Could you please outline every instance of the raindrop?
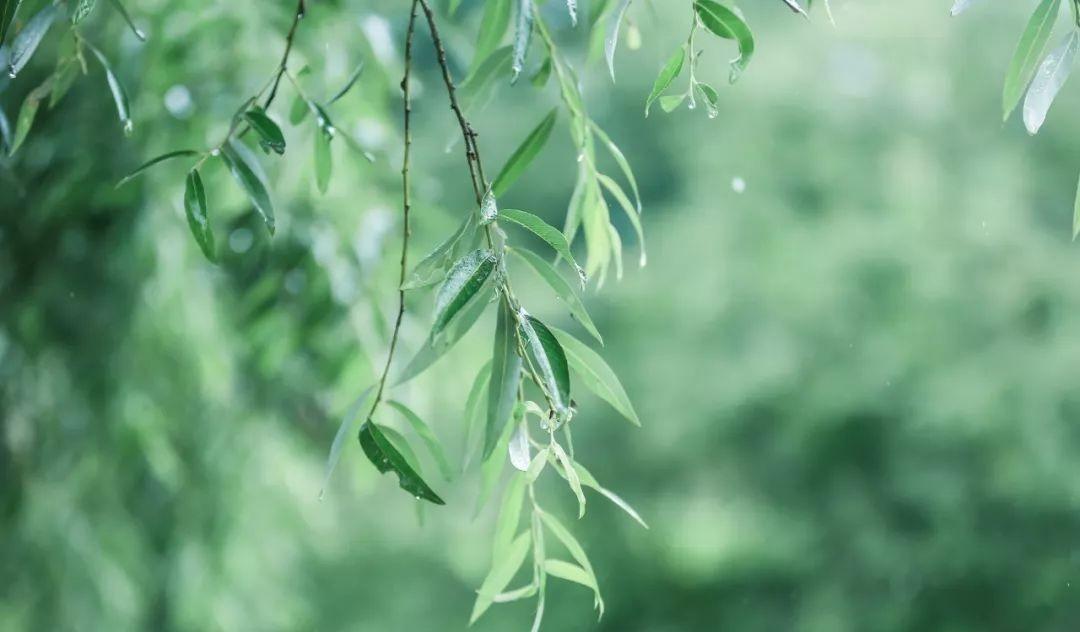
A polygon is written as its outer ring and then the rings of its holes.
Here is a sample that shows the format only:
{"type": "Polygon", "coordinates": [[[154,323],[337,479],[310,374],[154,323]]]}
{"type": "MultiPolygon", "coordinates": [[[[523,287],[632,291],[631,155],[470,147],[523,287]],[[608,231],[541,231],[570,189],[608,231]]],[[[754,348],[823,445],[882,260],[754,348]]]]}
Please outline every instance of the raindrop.
{"type": "Polygon", "coordinates": [[[737,176],[732,178],[731,185],[732,190],[737,194],[741,194],[745,192],[747,186],[745,180],[741,177],[737,176]]]}

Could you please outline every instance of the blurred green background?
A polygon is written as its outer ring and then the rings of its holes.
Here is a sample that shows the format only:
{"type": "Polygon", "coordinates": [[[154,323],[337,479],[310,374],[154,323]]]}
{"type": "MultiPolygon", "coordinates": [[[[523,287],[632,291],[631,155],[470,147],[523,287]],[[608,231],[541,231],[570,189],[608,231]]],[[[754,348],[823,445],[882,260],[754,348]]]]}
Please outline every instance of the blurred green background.
{"type": "MultiPolygon", "coordinates": [[[[630,9],[643,46],[619,49],[616,84],[598,62],[584,73],[589,111],[622,146],[642,183],[650,262],[638,270],[632,244],[624,278],[588,295],[588,304],[645,427],[634,430],[598,399],[582,396],[574,441],[579,460],[644,514],[647,532],[595,496],[583,521],[573,521],[573,498],[562,485],[542,485],[543,503],[564,517],[589,551],[609,608],[597,623],[587,589],[556,582],[550,591],[545,630],[670,631],[1080,630],[1080,343],[1080,251],[1069,239],[1080,130],[1080,88],[1067,85],[1039,138],[1029,139],[1016,120],[1000,125],[1000,80],[1033,2],[986,2],[951,20],[947,2],[834,2],[835,29],[818,10],[809,23],[773,2],[743,2],[759,51],[739,85],[721,89],[720,117],[710,121],[701,110],[641,116],[654,73],[685,36],[690,2],[653,1],[630,9]]],[[[112,184],[146,157],[172,148],[216,144],[236,107],[266,79],[280,53],[294,1],[131,0],[127,5],[151,38],[139,44],[104,2],[85,24],[85,36],[106,50],[131,93],[136,132],[124,139],[100,70],[93,67],[58,108],[43,110],[25,147],[0,170],[0,630],[463,630],[489,556],[493,504],[474,517],[478,476],[436,485],[449,506],[418,513],[389,477],[379,477],[351,439],[325,498],[318,501],[323,462],[341,414],[382,363],[395,297],[400,137],[397,91],[405,2],[313,2],[297,40],[297,60],[310,64],[307,90],[331,95],[361,58],[369,65],[356,91],[334,106],[335,122],[376,156],[372,165],[337,141],[331,191],[317,195],[310,162],[313,122],[287,129],[287,156],[265,158],[278,206],[278,235],[270,240],[220,165],[203,173],[224,262],[215,268],[202,259],[182,217],[183,165],[165,165],[121,190],[112,184]]],[[[445,103],[427,37],[418,35],[415,261],[470,208],[466,174],[445,103]]],[[[461,415],[469,383],[487,354],[488,320],[424,377],[394,392],[427,418],[455,458],[462,450],[461,415]]],[[[472,114],[491,170],[500,164],[558,97],[520,84],[472,114]]],[[[564,116],[547,149],[503,202],[561,221],[575,169],[564,116]]],[[[8,115],[52,68],[59,29],[0,98],[8,115]]],[[[445,30],[459,76],[469,63],[480,5],[469,0],[445,30]]],[[[526,629],[532,603],[493,607],[476,630],[526,629]]],[[[527,305],[547,320],[573,327],[548,292],[521,275],[527,305]]],[[[731,47],[708,42],[701,71],[717,87],[725,82],[731,47]]],[[[407,352],[424,339],[429,298],[412,301],[404,332],[407,352]]],[[[549,2],[552,22],[578,63],[584,39],[549,2]]],[[[292,94],[285,85],[275,116],[284,121],[292,94]]]]}

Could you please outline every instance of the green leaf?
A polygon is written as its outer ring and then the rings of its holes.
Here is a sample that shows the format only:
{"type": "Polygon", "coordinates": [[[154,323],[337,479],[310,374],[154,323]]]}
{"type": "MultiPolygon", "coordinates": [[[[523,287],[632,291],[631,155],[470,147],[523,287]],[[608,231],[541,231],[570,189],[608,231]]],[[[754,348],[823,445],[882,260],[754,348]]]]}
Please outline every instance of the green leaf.
{"type": "Polygon", "coordinates": [[[496,595],[501,593],[521,568],[529,551],[531,540],[531,534],[526,530],[516,537],[508,548],[503,557],[493,560],[491,569],[480,587],[470,618],[470,625],[482,616],[492,604],[496,595]]]}
{"type": "Polygon", "coordinates": [[[731,68],[729,79],[729,83],[735,83],[749,64],[754,52],[755,46],[753,35],[749,27],[737,9],[725,6],[713,0],[695,0],[694,8],[704,27],[718,37],[735,40],[739,50],[739,56],[730,62],[731,68]]]}
{"type": "Polygon", "coordinates": [[[100,50],[86,43],[87,48],[92,52],[102,66],[105,73],[107,82],[110,89],[122,128],[125,134],[130,134],[132,130],[132,122],[130,116],[129,100],[126,91],[115,74],[108,60],[100,50]]]}
{"type": "MultiPolygon", "coordinates": [[[[607,498],[626,513],[643,527],[647,530],[649,527],[637,512],[624,500],[613,492],[601,486],[592,474],[579,462],[575,461],[573,465],[575,470],[582,485],[593,489],[607,498]]],[[[566,473],[561,473],[564,477],[566,473]]]]}
{"type": "Polygon", "coordinates": [[[256,132],[259,136],[259,146],[267,153],[272,151],[280,155],[284,153],[286,147],[286,143],[280,128],[261,108],[256,107],[245,112],[244,119],[256,132]]]}
{"type": "Polygon", "coordinates": [[[590,126],[592,130],[601,141],[611,155],[629,183],[635,200],[635,208],[639,214],[642,208],[640,194],[637,182],[630,164],[621,150],[607,134],[594,122],[590,121],[590,126]]]}
{"type": "Polygon", "coordinates": [[[6,42],[9,29],[16,13],[23,0],[0,0],[0,46],[6,42]]]}
{"type": "Polygon", "coordinates": [[[438,336],[459,311],[483,288],[495,267],[496,257],[490,250],[478,249],[459,259],[451,268],[436,297],[435,306],[435,316],[431,336],[438,336]]]}
{"type": "Polygon", "coordinates": [[[591,580],[590,587],[594,587],[596,604],[602,611],[603,605],[594,571],[583,548],[566,527],[551,514],[537,508],[535,512],[539,515],[540,519],[547,528],[564,546],[573,558],[588,575],[591,580]]]}
{"type": "Polygon", "coordinates": [[[332,136],[324,131],[321,126],[316,130],[314,142],[314,164],[317,188],[321,194],[325,194],[328,189],[329,182],[332,171],[332,157],[330,143],[332,136]]]}
{"type": "Polygon", "coordinates": [[[71,22],[73,25],[77,25],[81,22],[92,12],[96,5],[96,0],[77,0],[77,1],[72,9],[71,22]]]}
{"type": "Polygon", "coordinates": [[[647,261],[647,256],[645,246],[644,232],[638,211],[631,203],[628,197],[618,183],[605,174],[597,173],[597,179],[601,184],[616,200],[624,211],[631,224],[635,230],[641,250],[639,261],[640,266],[645,266],[647,261]]]}
{"type": "Polygon", "coordinates": [[[572,316],[599,342],[603,344],[602,338],[586,309],[584,303],[572,287],[558,272],[553,266],[541,257],[530,251],[516,248],[510,250],[532,268],[556,293],[559,298],[566,304],[572,316]]]}
{"type": "Polygon", "coordinates": [[[493,598],[494,603],[506,603],[528,598],[530,598],[536,594],[538,590],[538,584],[531,583],[520,588],[500,593],[493,598]]]}
{"type": "Polygon", "coordinates": [[[614,58],[618,42],[620,27],[626,11],[630,4],[631,0],[619,0],[619,3],[613,11],[610,16],[605,38],[605,56],[612,81],[615,81],[614,58]]]}
{"type": "Polygon", "coordinates": [[[475,296],[444,329],[441,335],[430,334],[427,340],[394,382],[395,386],[404,383],[420,374],[446,353],[459,340],[469,331],[486,309],[488,302],[489,291],[482,291],[475,296]]]}
{"type": "Polygon", "coordinates": [[[40,85],[27,94],[21,106],[16,119],[14,137],[10,144],[9,155],[13,155],[22,145],[31,129],[42,99],[49,94],[52,86],[52,76],[40,85]]]}
{"type": "Polygon", "coordinates": [[[565,477],[577,499],[579,507],[579,519],[584,516],[586,507],[586,500],[581,486],[581,482],[576,471],[573,467],[573,462],[569,456],[559,443],[552,441],[551,448],[557,461],[561,464],[565,473],[565,477]]]}
{"type": "Polygon", "coordinates": [[[492,540],[492,559],[501,559],[509,552],[518,529],[526,487],[524,476],[513,476],[504,491],[503,498],[495,524],[492,540]]]}
{"type": "MultiPolygon", "coordinates": [[[[464,412],[465,444],[462,471],[466,470],[473,454],[473,446],[478,435],[482,430],[486,415],[482,410],[487,397],[486,393],[491,373],[491,361],[489,360],[481,368],[474,379],[467,398],[464,412]]],[[[479,440],[483,441],[482,435],[479,440]]]]}
{"type": "Polygon", "coordinates": [[[381,474],[392,471],[398,476],[400,487],[418,499],[423,499],[438,505],[444,505],[444,502],[409,464],[401,453],[389,441],[377,425],[369,421],[362,425],[359,434],[359,441],[366,455],[381,474]]]}
{"type": "Polygon", "coordinates": [[[445,452],[440,442],[431,429],[417,414],[401,402],[388,400],[387,404],[400,412],[415,432],[425,444],[429,452],[437,463],[444,479],[450,481],[453,477],[453,471],[446,456],[445,452]]]}
{"type": "Polygon", "coordinates": [[[562,347],[550,330],[540,320],[524,314],[519,320],[519,330],[534,370],[538,372],[548,396],[552,399],[557,408],[566,408],[570,401],[570,383],[567,359],[562,347]]]}
{"type": "Polygon", "coordinates": [[[142,164],[119,181],[116,186],[118,188],[135,178],[151,167],[165,161],[180,157],[193,157],[201,155],[199,151],[187,149],[182,149],[169,152],[155,157],[142,164]]]}
{"type": "Polygon", "coordinates": [[[551,76],[552,64],[550,56],[548,56],[530,80],[533,86],[537,88],[541,88],[545,86],[551,76]]]}
{"type": "Polygon", "coordinates": [[[345,85],[327,101],[327,105],[331,105],[339,100],[347,94],[355,85],[362,75],[366,65],[362,59],[345,84],[345,85]]]}
{"type": "Polygon", "coordinates": [[[216,263],[216,257],[213,230],[208,218],[207,205],[203,183],[199,173],[196,169],[192,169],[186,177],[184,203],[187,220],[191,232],[206,258],[210,261],[216,263]]]}
{"type": "Polygon", "coordinates": [[[146,36],[134,23],[130,15],[120,0],[111,0],[112,4],[119,13],[137,39],[141,41],[146,41],[146,36]]]}
{"type": "Polygon", "coordinates": [[[498,207],[496,198],[492,191],[488,190],[483,197],[481,203],[479,211],[480,218],[479,222],[481,226],[486,226],[496,219],[498,215],[498,207]]]}
{"type": "Polygon", "coordinates": [[[8,60],[8,75],[13,78],[24,68],[31,58],[59,13],[58,5],[50,2],[31,18],[13,39],[10,48],[8,60]]]}
{"type": "Polygon", "coordinates": [[[234,139],[230,139],[222,148],[221,155],[234,178],[245,192],[262,218],[270,234],[273,235],[275,230],[275,221],[273,204],[260,165],[245,145],[234,139]]]}
{"type": "Polygon", "coordinates": [[[1037,133],[1044,122],[1050,107],[1072,70],[1080,40],[1080,32],[1074,28],[1066,36],[1060,45],[1048,54],[1041,64],[1029,88],[1024,102],[1023,113],[1024,124],[1028,132],[1033,135],[1037,133]]]}
{"type": "Polygon", "coordinates": [[[547,446],[538,451],[529,464],[525,473],[526,482],[532,483],[536,481],[541,474],[545,467],[549,458],[550,452],[547,446]]]}
{"type": "Polygon", "coordinates": [[[538,217],[528,212],[516,209],[502,209],[499,213],[499,217],[519,225],[530,231],[547,243],[576,270],[581,278],[582,286],[585,282],[584,276],[570,250],[570,246],[564,234],[556,228],[548,224],[538,217]]]}
{"type": "Polygon", "coordinates": [[[1018,43],[1007,71],[1003,88],[1003,120],[1007,120],[1019,102],[1032,78],[1048,41],[1059,14],[1060,0],[1041,0],[1030,18],[1018,43]]]}
{"type": "Polygon", "coordinates": [[[289,120],[292,125],[297,125],[305,119],[309,111],[313,109],[307,100],[301,96],[297,95],[294,99],[289,112],[289,120]]]}
{"type": "Polygon", "coordinates": [[[533,129],[522,143],[512,154],[496,177],[490,188],[496,197],[501,197],[526,169],[544,146],[549,138],[557,117],[557,109],[552,109],[538,125],[533,129]]]}
{"type": "Polygon", "coordinates": [[[486,459],[493,451],[504,426],[509,419],[516,399],[521,370],[522,360],[517,352],[515,316],[507,299],[504,294],[500,301],[494,340],[490,382],[488,393],[488,404],[482,454],[482,458],[486,459]]]}
{"type": "Polygon", "coordinates": [[[73,57],[59,59],[53,77],[54,80],[50,95],[49,104],[50,109],[54,107],[67,94],[81,70],[80,64],[77,58],[73,57]]]}
{"type": "Polygon", "coordinates": [[[10,123],[6,114],[1,108],[0,110],[0,152],[7,152],[11,146],[13,141],[10,123]]]}
{"type": "Polygon", "coordinates": [[[513,55],[511,68],[512,74],[511,83],[515,82],[523,69],[531,40],[533,25],[533,7],[532,0],[517,0],[518,14],[515,29],[513,48],[513,55]]]}
{"type": "Polygon", "coordinates": [[[664,95],[659,97],[659,102],[663,112],[670,113],[680,106],[685,99],[687,95],[685,93],[677,95],[664,95]]]}
{"type": "Polygon", "coordinates": [[[570,365],[579,376],[586,388],[607,402],[634,425],[640,426],[641,423],[626,393],[614,372],[597,353],[565,331],[556,328],[551,331],[561,344],[570,365]]]}
{"type": "Polygon", "coordinates": [[[474,57],[468,73],[466,81],[474,75],[484,62],[496,49],[503,38],[509,24],[511,11],[511,0],[486,0],[485,6],[479,29],[474,57]]]}
{"type": "Polygon", "coordinates": [[[459,244],[469,241],[470,230],[475,233],[475,214],[468,213],[453,234],[438,246],[413,268],[408,280],[400,288],[404,290],[409,290],[421,288],[436,284],[445,277],[445,273],[458,249],[459,244]]]}
{"type": "Polygon", "coordinates": [[[562,560],[554,559],[547,559],[544,563],[545,572],[550,575],[565,580],[577,583],[593,590],[598,594],[599,589],[595,582],[595,580],[589,573],[579,566],[562,560]]]}
{"type": "Polygon", "coordinates": [[[362,391],[349,407],[342,417],[341,422],[332,442],[324,470],[323,479],[319,494],[320,501],[322,499],[331,476],[340,458],[340,454],[347,437],[351,435],[352,427],[363,406],[373,389],[375,385],[372,385],[362,391]]]}
{"type": "Polygon", "coordinates": [[[511,47],[507,46],[498,49],[491,54],[461,86],[459,92],[459,99],[463,108],[468,111],[487,99],[498,77],[510,70],[512,51],[511,47]]]}
{"type": "Polygon", "coordinates": [[[508,445],[514,428],[519,419],[515,411],[514,423],[506,424],[496,448],[488,458],[481,463],[481,483],[475,510],[474,517],[480,513],[502,474],[508,459],[508,445]]]}

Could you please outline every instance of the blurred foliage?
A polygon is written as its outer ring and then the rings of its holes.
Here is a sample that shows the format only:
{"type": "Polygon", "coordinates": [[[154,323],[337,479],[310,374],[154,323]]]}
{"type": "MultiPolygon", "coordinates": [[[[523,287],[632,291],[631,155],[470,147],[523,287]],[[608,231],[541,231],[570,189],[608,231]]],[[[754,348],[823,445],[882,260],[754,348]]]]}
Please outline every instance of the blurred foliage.
{"type": "MultiPolygon", "coordinates": [[[[650,235],[651,263],[587,300],[645,427],[634,432],[600,401],[582,397],[574,447],[593,473],[643,512],[649,532],[597,501],[574,527],[588,547],[608,604],[602,621],[591,619],[589,590],[559,583],[550,588],[548,630],[1074,630],[1080,628],[1080,416],[1077,252],[1068,239],[1080,122],[1066,116],[1080,100],[1067,88],[1035,142],[1014,123],[1000,128],[1000,79],[1028,7],[988,2],[951,21],[944,3],[833,3],[836,29],[819,17],[809,24],[765,3],[744,3],[759,49],[736,88],[722,88],[715,121],[684,110],[640,119],[654,73],[682,40],[688,17],[659,3],[635,5],[629,16],[644,45],[616,57],[617,84],[597,62],[585,77],[591,111],[622,146],[638,173],[650,235]]],[[[316,500],[324,457],[343,410],[372,379],[383,356],[395,277],[396,173],[400,158],[395,54],[405,17],[400,2],[314,2],[297,39],[297,52],[313,69],[306,86],[332,95],[362,58],[370,64],[356,91],[334,106],[335,123],[377,156],[373,165],[336,142],[334,177],[324,197],[302,159],[270,168],[280,225],[270,240],[222,168],[204,172],[225,257],[217,268],[205,262],[183,223],[183,168],[166,166],[119,190],[112,185],[145,157],[179,146],[205,146],[220,139],[233,111],[273,69],[294,2],[144,0],[127,4],[150,39],[143,45],[100,6],[85,26],[129,86],[136,131],[124,140],[99,68],[78,81],[58,108],[44,110],[18,157],[0,164],[0,603],[0,629],[436,630],[464,628],[489,552],[492,506],[474,518],[475,474],[445,491],[446,508],[425,507],[421,521],[391,479],[379,477],[352,441],[324,501],[316,500]]],[[[439,241],[470,202],[452,128],[427,40],[419,38],[416,254],[439,241]]],[[[465,390],[488,351],[474,335],[401,394],[459,457],[465,390]]],[[[506,87],[475,119],[491,162],[504,159],[558,98],[506,87]]],[[[563,122],[548,147],[505,201],[558,220],[575,177],[563,122]]],[[[466,1],[447,36],[457,71],[466,67],[478,3],[466,1]]],[[[53,68],[42,54],[0,96],[8,112],[53,68]]],[[[530,616],[527,603],[487,613],[478,630],[519,629],[530,616]]],[[[730,51],[719,45],[697,72],[723,85],[730,51]]],[[[554,484],[543,488],[566,521],[573,520],[574,497],[554,484]]],[[[289,127],[289,151],[310,156],[311,130],[289,127]]],[[[426,335],[426,319],[405,321],[409,351],[426,335]]],[[[522,274],[522,292],[547,296],[522,274]]]]}

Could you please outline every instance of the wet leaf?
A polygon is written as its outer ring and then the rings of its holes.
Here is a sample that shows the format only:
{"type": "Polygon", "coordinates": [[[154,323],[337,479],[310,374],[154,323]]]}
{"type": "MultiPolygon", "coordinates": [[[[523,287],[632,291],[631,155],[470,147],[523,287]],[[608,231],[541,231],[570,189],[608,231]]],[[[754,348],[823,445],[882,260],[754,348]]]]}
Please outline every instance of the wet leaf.
{"type": "Polygon", "coordinates": [[[490,291],[481,291],[460,311],[458,316],[450,321],[440,335],[430,334],[427,339],[395,381],[393,385],[399,385],[419,375],[441,357],[468,332],[487,308],[490,291]]]}
{"type": "Polygon", "coordinates": [[[96,0],[77,0],[72,8],[71,21],[72,25],[77,25],[80,23],[92,12],[96,5],[96,0]]]}
{"type": "Polygon", "coordinates": [[[365,64],[363,60],[361,60],[343,87],[327,101],[327,105],[331,105],[339,100],[347,94],[356,84],[362,75],[365,68],[365,64]]]}
{"type": "Polygon", "coordinates": [[[551,444],[551,449],[555,457],[562,467],[570,487],[578,501],[579,511],[579,519],[584,516],[586,508],[586,500],[581,486],[581,482],[573,465],[573,461],[559,443],[553,441],[551,444]]]}
{"type": "Polygon", "coordinates": [[[206,258],[210,261],[217,263],[213,231],[208,217],[206,197],[201,177],[197,170],[193,169],[186,176],[184,201],[185,211],[189,227],[195,239],[206,258]]]}
{"type": "Polygon", "coordinates": [[[377,425],[369,421],[362,425],[359,434],[360,444],[368,458],[380,473],[393,472],[398,476],[400,487],[418,499],[422,499],[440,505],[445,505],[444,501],[438,496],[407,461],[403,455],[389,441],[377,425]]]}
{"type": "Polygon", "coordinates": [[[519,424],[512,435],[508,447],[508,455],[512,466],[520,471],[524,472],[529,469],[531,452],[526,428],[525,424],[519,424]]]}
{"type": "Polygon", "coordinates": [[[416,289],[430,286],[442,280],[460,244],[469,241],[470,236],[475,233],[476,217],[474,213],[468,213],[453,234],[438,246],[414,267],[407,280],[401,289],[408,290],[416,289]]]}
{"type": "Polygon", "coordinates": [[[477,37],[474,57],[466,78],[471,78],[496,49],[503,38],[509,25],[511,10],[511,0],[487,0],[484,9],[477,37]]]}
{"type": "Polygon", "coordinates": [[[755,45],[752,32],[747,24],[737,9],[720,4],[712,0],[695,0],[694,8],[704,27],[718,37],[735,40],[738,46],[739,56],[730,62],[731,68],[729,79],[729,83],[735,83],[746,68],[754,53],[755,45]]]}
{"type": "Polygon", "coordinates": [[[637,182],[630,164],[621,150],[607,134],[594,122],[590,121],[590,127],[597,137],[599,137],[602,143],[619,167],[630,186],[634,197],[636,210],[639,214],[642,209],[640,194],[637,182]]]}
{"type": "Polygon", "coordinates": [[[1028,90],[1023,107],[1023,119],[1027,131],[1033,135],[1038,132],[1045,120],[1049,109],[1073,68],[1078,46],[1080,42],[1080,32],[1073,28],[1065,37],[1059,46],[1049,53],[1040,66],[1028,90]]]}
{"type": "Polygon", "coordinates": [[[604,44],[605,57],[612,81],[615,81],[614,58],[618,42],[620,27],[631,0],[618,0],[618,4],[610,15],[605,37],[604,44]]]}
{"type": "MultiPolygon", "coordinates": [[[[615,199],[623,210],[634,229],[638,239],[641,250],[639,261],[639,266],[645,266],[647,261],[647,256],[645,247],[644,232],[638,211],[631,203],[630,200],[619,184],[608,176],[598,173],[597,178],[600,183],[615,199]]],[[[616,257],[617,262],[622,257],[616,257]]]]}
{"type": "Polygon", "coordinates": [[[29,93],[24,99],[16,119],[14,136],[10,143],[9,155],[13,155],[21,146],[27,137],[35,119],[42,99],[49,94],[52,86],[52,79],[51,77],[29,93]]]}
{"type": "Polygon", "coordinates": [[[515,82],[523,69],[532,37],[533,23],[533,9],[532,0],[517,0],[518,12],[514,37],[512,63],[511,67],[512,75],[511,81],[515,82]]]}
{"type": "Polygon", "coordinates": [[[3,45],[7,40],[7,35],[16,13],[23,0],[0,0],[0,45],[3,45]]]}
{"type": "Polygon", "coordinates": [[[101,51],[94,47],[86,44],[87,47],[97,59],[102,66],[105,73],[107,82],[110,89],[121,125],[125,134],[129,134],[132,130],[132,122],[130,116],[129,100],[126,91],[115,74],[108,60],[101,51]]]}
{"type": "Polygon", "coordinates": [[[436,297],[434,322],[431,335],[437,337],[454,317],[485,285],[495,267],[496,257],[490,250],[478,249],[459,259],[450,269],[445,280],[436,297]]]}
{"type": "Polygon", "coordinates": [[[275,227],[274,208],[261,168],[248,148],[233,138],[222,147],[221,155],[237,183],[241,186],[262,218],[270,234],[274,235],[275,227]]]}
{"type": "Polygon", "coordinates": [[[111,0],[111,2],[114,7],[120,14],[135,37],[141,41],[146,41],[146,35],[135,25],[133,20],[125,7],[120,0],[111,0]]]}
{"type": "Polygon", "coordinates": [[[669,113],[673,111],[680,106],[685,99],[687,95],[685,94],[673,95],[664,95],[659,97],[659,101],[661,108],[664,112],[669,113]]]}
{"type": "Polygon", "coordinates": [[[286,143],[280,128],[261,108],[253,108],[244,113],[244,119],[259,136],[259,146],[267,153],[272,151],[280,155],[284,153],[286,147],[286,143]]]}
{"type": "Polygon", "coordinates": [[[1006,75],[1003,90],[1003,120],[1007,120],[1019,102],[1032,78],[1048,41],[1059,14],[1060,0],[1041,0],[1029,20],[1013,54],[1006,75]]]}
{"type": "Polygon", "coordinates": [[[538,373],[548,395],[553,401],[556,407],[563,409],[567,407],[570,401],[570,383],[567,359],[562,347],[549,329],[541,321],[531,316],[525,315],[519,319],[519,330],[533,368],[538,373]]]}
{"type": "Polygon", "coordinates": [[[58,6],[50,2],[34,15],[16,35],[11,42],[8,60],[8,74],[14,78],[25,66],[29,61],[59,14],[58,6]]]}

